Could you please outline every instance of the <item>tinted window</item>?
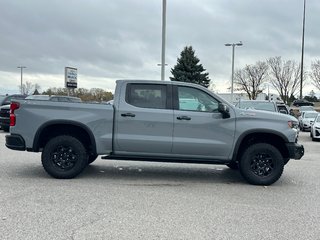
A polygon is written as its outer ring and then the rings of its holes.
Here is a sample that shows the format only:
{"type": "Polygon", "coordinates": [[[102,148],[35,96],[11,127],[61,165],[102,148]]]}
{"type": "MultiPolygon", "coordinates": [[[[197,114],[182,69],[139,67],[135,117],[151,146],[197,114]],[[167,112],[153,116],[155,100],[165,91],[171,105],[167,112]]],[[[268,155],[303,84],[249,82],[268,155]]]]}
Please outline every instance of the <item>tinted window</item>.
{"type": "Polygon", "coordinates": [[[166,89],[166,85],[144,84],[128,84],[126,101],[130,104],[134,106],[144,108],[148,108],[165,109],[166,107],[167,94],[166,89]]]}
{"type": "Polygon", "coordinates": [[[179,104],[178,108],[179,110],[190,111],[211,112],[218,111],[218,101],[208,94],[198,89],[188,87],[184,87],[178,86],[178,98],[179,104]]]}

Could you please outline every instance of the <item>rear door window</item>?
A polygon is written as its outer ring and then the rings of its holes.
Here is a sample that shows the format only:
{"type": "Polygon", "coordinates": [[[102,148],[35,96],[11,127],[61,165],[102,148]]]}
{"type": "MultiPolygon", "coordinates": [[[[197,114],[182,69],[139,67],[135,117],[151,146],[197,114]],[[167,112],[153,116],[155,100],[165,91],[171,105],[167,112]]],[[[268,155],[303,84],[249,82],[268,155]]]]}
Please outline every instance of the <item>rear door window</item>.
{"type": "Polygon", "coordinates": [[[162,84],[128,84],[126,96],[126,102],[134,106],[142,108],[166,109],[167,105],[167,86],[162,84]]]}

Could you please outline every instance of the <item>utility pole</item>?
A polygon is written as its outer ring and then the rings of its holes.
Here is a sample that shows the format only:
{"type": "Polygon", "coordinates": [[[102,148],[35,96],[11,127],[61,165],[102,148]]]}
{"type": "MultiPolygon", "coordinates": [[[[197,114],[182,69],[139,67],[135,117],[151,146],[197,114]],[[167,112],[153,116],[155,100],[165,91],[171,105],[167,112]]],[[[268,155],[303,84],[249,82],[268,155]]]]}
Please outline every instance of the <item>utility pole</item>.
{"type": "Polygon", "coordinates": [[[244,44],[240,41],[239,43],[228,43],[224,45],[227,46],[232,46],[232,68],[231,83],[231,103],[233,103],[233,93],[234,77],[234,63],[235,47],[237,46],[241,46],[244,44]]]}
{"type": "Polygon", "coordinates": [[[21,86],[20,84],[21,90],[21,94],[23,94],[23,69],[27,67],[23,66],[19,66],[16,68],[20,68],[21,72],[21,86]]]}
{"type": "Polygon", "coordinates": [[[165,54],[166,36],[166,0],[163,0],[162,17],[162,44],[161,61],[161,79],[162,81],[165,80],[165,54]]]}
{"type": "Polygon", "coordinates": [[[303,77],[304,71],[303,73],[304,69],[303,67],[304,59],[304,43],[305,27],[305,14],[306,0],[304,0],[303,17],[303,23],[302,40],[302,49],[301,62],[300,85],[300,99],[302,99],[302,95],[303,81],[303,77]]]}

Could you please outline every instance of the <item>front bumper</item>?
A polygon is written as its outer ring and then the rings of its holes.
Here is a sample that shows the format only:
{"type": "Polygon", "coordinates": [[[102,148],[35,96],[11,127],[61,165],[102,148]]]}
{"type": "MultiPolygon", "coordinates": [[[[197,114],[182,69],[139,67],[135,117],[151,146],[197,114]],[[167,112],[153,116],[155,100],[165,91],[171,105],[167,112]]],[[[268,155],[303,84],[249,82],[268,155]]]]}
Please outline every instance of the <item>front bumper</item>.
{"type": "Polygon", "coordinates": [[[320,129],[318,128],[317,128],[313,130],[314,132],[313,133],[313,137],[316,138],[320,138],[320,129]]]}
{"type": "Polygon", "coordinates": [[[22,151],[26,150],[24,138],[19,135],[6,135],[6,144],[5,144],[9,149],[22,151]]]}
{"type": "Polygon", "coordinates": [[[289,158],[292,159],[298,160],[301,159],[304,154],[304,149],[303,145],[296,143],[288,143],[286,144],[289,154],[289,158]]]}

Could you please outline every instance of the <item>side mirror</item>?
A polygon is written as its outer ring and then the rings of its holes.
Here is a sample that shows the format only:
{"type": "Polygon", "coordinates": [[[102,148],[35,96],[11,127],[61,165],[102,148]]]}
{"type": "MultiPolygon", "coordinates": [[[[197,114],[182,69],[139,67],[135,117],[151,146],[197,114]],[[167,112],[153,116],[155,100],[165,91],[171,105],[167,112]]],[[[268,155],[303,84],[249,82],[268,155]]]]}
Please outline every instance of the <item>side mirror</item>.
{"type": "Polygon", "coordinates": [[[218,107],[218,111],[222,114],[223,118],[229,118],[230,116],[229,107],[226,105],[222,103],[219,103],[218,107]]]}

